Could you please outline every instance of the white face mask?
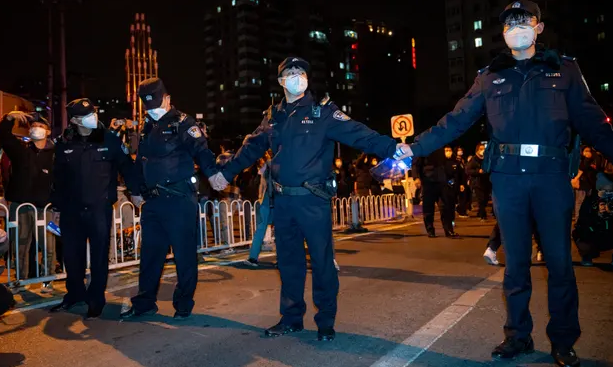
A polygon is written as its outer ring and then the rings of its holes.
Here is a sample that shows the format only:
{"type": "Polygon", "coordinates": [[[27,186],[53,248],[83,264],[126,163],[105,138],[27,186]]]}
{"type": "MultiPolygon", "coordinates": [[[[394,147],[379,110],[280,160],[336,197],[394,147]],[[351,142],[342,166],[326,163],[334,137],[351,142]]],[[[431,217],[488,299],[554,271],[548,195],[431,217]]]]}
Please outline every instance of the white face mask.
{"type": "Polygon", "coordinates": [[[517,25],[512,27],[504,33],[505,42],[509,48],[516,51],[520,51],[525,50],[529,48],[535,43],[536,39],[536,32],[535,27],[524,25],[517,25]]]}
{"type": "Polygon", "coordinates": [[[46,129],[45,129],[41,127],[32,127],[29,132],[30,138],[35,141],[45,140],[46,136],[46,129]]]}
{"type": "Polygon", "coordinates": [[[86,128],[91,129],[96,129],[98,125],[98,121],[97,114],[93,113],[91,114],[86,116],[81,119],[81,125],[86,128]]]}
{"type": "Polygon", "coordinates": [[[159,107],[160,108],[150,109],[152,110],[147,110],[148,115],[154,120],[157,121],[167,113],[167,111],[165,108],[159,107]]]}
{"type": "Polygon", "coordinates": [[[284,78],[285,82],[285,87],[290,94],[295,95],[300,95],[305,92],[308,86],[308,81],[306,76],[300,75],[292,75],[284,78]]]}

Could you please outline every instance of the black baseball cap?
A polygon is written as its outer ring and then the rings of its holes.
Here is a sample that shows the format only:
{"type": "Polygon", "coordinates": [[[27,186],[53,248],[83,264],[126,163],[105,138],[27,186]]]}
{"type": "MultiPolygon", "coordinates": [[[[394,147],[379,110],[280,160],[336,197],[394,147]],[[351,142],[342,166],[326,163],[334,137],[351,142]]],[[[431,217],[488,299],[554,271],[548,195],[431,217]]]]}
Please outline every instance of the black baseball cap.
{"type": "Polygon", "coordinates": [[[156,77],[145,80],[140,83],[138,91],[139,96],[144,104],[145,110],[149,110],[153,109],[158,108],[162,105],[164,95],[168,94],[164,85],[161,79],[156,77]]]}
{"type": "Polygon", "coordinates": [[[305,60],[301,58],[297,57],[288,57],[279,65],[278,70],[278,77],[281,77],[284,70],[294,67],[299,67],[303,69],[307,74],[310,70],[310,64],[305,60]]]}
{"type": "Polygon", "coordinates": [[[80,98],[82,99],[77,99],[70,102],[66,107],[68,113],[70,118],[75,117],[81,117],[89,115],[96,111],[94,104],[87,98],[80,98]]]}
{"type": "Polygon", "coordinates": [[[541,17],[541,11],[539,7],[535,2],[527,0],[519,0],[513,2],[506,6],[505,10],[500,14],[499,18],[500,22],[504,23],[507,17],[512,14],[528,14],[536,17],[540,23],[541,17]]]}

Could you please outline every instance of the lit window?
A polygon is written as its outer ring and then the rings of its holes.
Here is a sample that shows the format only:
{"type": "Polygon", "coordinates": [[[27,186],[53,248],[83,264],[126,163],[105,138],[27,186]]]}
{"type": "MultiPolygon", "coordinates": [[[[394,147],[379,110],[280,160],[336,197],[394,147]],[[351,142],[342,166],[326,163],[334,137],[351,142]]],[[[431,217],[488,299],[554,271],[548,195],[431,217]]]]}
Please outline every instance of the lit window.
{"type": "Polygon", "coordinates": [[[356,75],[355,73],[347,72],[346,75],[346,80],[354,80],[356,79],[356,75]]]}
{"type": "Polygon", "coordinates": [[[584,18],[584,23],[587,24],[588,22],[588,18],[584,18]]]}
{"type": "Polygon", "coordinates": [[[330,73],[330,77],[334,77],[334,73],[332,70],[330,73]]]}
{"type": "Polygon", "coordinates": [[[220,109],[221,113],[225,113],[225,108],[222,106],[220,109]]]}
{"type": "Polygon", "coordinates": [[[399,64],[401,61],[400,57],[398,60],[399,64]]]}
{"type": "Polygon", "coordinates": [[[221,13],[221,8],[219,5],[217,8],[217,12],[220,13],[221,13]]]}
{"type": "Polygon", "coordinates": [[[232,0],[232,6],[235,6],[236,4],[236,0],[232,0]]]}
{"type": "Polygon", "coordinates": [[[104,109],[100,109],[99,112],[100,113],[105,113],[105,110],[104,109]]]}
{"type": "Polygon", "coordinates": [[[336,87],[337,90],[340,89],[340,86],[337,82],[336,87]]]}
{"type": "Polygon", "coordinates": [[[386,31],[385,27],[382,27],[381,32],[383,33],[387,32],[386,31]]]}
{"type": "Polygon", "coordinates": [[[237,79],[234,84],[236,88],[237,87],[239,86],[239,82],[237,79]]]}
{"type": "Polygon", "coordinates": [[[391,57],[391,53],[387,53],[389,54],[386,56],[391,57]]]}
{"type": "Polygon", "coordinates": [[[223,43],[221,39],[218,40],[218,45],[221,46],[222,46],[222,42],[223,43]]]}
{"type": "Polygon", "coordinates": [[[344,104],[342,107],[342,111],[345,112],[347,112],[347,108],[344,104]]]}
{"type": "Polygon", "coordinates": [[[609,84],[607,83],[605,83],[601,85],[601,91],[605,92],[609,91],[609,84]]]}
{"type": "Polygon", "coordinates": [[[220,84],[219,89],[220,91],[224,91],[224,84],[220,84]]]}
{"type": "Polygon", "coordinates": [[[458,48],[458,41],[450,41],[449,44],[449,50],[452,51],[456,51],[458,48]]]}
{"type": "Polygon", "coordinates": [[[369,31],[372,32],[373,32],[373,28],[372,25],[369,25],[369,31]]]}
{"type": "Polygon", "coordinates": [[[478,37],[480,38],[475,38],[475,47],[477,47],[478,48],[483,46],[483,43],[482,38],[478,37]]]}
{"type": "Polygon", "coordinates": [[[256,79],[254,78],[252,78],[252,84],[256,84],[256,79]]]}
{"type": "Polygon", "coordinates": [[[319,42],[325,42],[327,41],[327,37],[325,33],[318,31],[311,31],[309,34],[310,38],[315,40],[319,42]]]}
{"type": "Polygon", "coordinates": [[[346,85],[343,84],[342,86],[342,90],[345,90],[346,89],[346,85]]]}
{"type": "Polygon", "coordinates": [[[258,84],[261,85],[262,85],[262,80],[260,79],[258,79],[258,84]]]}
{"type": "Polygon", "coordinates": [[[482,21],[480,20],[478,20],[474,22],[474,30],[481,30],[482,28],[482,21]]]}
{"type": "Polygon", "coordinates": [[[353,90],[354,88],[353,84],[348,84],[347,87],[348,90],[353,90]]]}
{"type": "Polygon", "coordinates": [[[598,40],[601,41],[605,39],[605,32],[602,32],[598,34],[598,40]]]}
{"type": "Polygon", "coordinates": [[[268,62],[267,58],[263,58],[263,63],[266,64],[267,64],[267,60],[268,62]]]}
{"type": "Polygon", "coordinates": [[[348,113],[351,113],[352,111],[352,109],[350,105],[348,108],[348,113]]]}
{"type": "Polygon", "coordinates": [[[346,69],[345,68],[345,64],[342,62],[339,63],[339,68],[342,70],[346,69]]]}
{"type": "Polygon", "coordinates": [[[345,30],[344,33],[345,36],[350,38],[357,39],[358,37],[358,33],[352,30],[345,30]]]}
{"type": "Polygon", "coordinates": [[[393,34],[392,30],[391,32],[390,30],[388,33],[389,36],[392,36],[393,34]]]}

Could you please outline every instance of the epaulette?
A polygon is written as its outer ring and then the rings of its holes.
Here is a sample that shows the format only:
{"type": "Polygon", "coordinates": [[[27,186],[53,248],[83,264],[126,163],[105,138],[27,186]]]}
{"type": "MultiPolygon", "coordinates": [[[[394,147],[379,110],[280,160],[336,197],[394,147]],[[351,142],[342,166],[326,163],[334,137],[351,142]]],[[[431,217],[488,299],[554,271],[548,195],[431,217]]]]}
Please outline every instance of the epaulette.
{"type": "Polygon", "coordinates": [[[566,61],[569,61],[576,62],[576,57],[573,57],[565,55],[561,55],[561,58],[566,61]]]}
{"type": "Polygon", "coordinates": [[[487,71],[488,69],[489,71],[489,66],[487,66],[483,68],[479,70],[478,69],[478,74],[480,75],[487,71]]]}

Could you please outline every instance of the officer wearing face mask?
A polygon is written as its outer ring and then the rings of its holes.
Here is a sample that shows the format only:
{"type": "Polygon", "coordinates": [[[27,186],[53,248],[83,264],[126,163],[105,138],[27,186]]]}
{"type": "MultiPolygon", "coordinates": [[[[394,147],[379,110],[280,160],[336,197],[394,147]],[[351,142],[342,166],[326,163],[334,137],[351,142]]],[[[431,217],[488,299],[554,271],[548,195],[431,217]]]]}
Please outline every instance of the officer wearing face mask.
{"type": "MultiPolygon", "coordinates": [[[[0,123],[0,145],[12,164],[12,172],[11,179],[5,190],[6,199],[10,202],[10,214],[11,220],[19,220],[19,230],[17,234],[19,238],[18,258],[19,270],[18,279],[24,280],[30,276],[39,276],[52,275],[55,268],[55,237],[47,232],[47,243],[46,258],[42,263],[47,265],[40,274],[36,270],[34,264],[30,263],[30,252],[38,253],[39,249],[31,248],[31,244],[36,244],[37,227],[35,221],[41,219],[52,220],[54,215],[49,212],[45,213],[44,209],[49,202],[53,175],[54,145],[50,138],[51,128],[48,122],[37,113],[29,114],[17,111],[13,111],[3,117],[0,123]],[[29,127],[29,138],[27,142],[12,134],[13,128],[16,123],[22,127],[29,127]],[[29,203],[36,205],[37,213],[30,207],[22,207],[17,214],[18,205],[29,203]],[[33,273],[30,268],[34,269],[33,273]]],[[[51,282],[43,284],[43,293],[53,291],[51,282]]],[[[43,238],[39,237],[40,251],[44,253],[43,248],[43,238]]],[[[14,249],[15,234],[10,238],[14,249]]],[[[44,235],[46,231],[40,230],[39,236],[44,235]]]]}
{"type": "Polygon", "coordinates": [[[266,330],[265,336],[274,337],[302,330],[306,304],[304,300],[304,288],[307,269],[304,248],[305,238],[309,249],[313,272],[313,298],[318,310],[315,319],[318,329],[318,339],[329,341],[335,338],[334,324],[337,310],[337,299],[339,283],[334,261],[330,200],[335,193],[334,186],[330,179],[336,141],[383,158],[391,158],[398,151],[395,139],[380,135],[359,122],[353,120],[327,99],[321,102],[315,101],[313,95],[307,91],[309,62],[297,57],[291,57],[284,60],[278,67],[278,81],[285,91],[285,97],[279,104],[272,106],[265,112],[262,124],[246,141],[234,157],[224,168],[220,174],[224,181],[230,181],[240,172],[261,157],[267,149],[271,148],[273,153],[271,172],[273,184],[274,214],[278,264],[282,283],[280,309],[282,317],[279,323],[266,330]]]}
{"type": "Polygon", "coordinates": [[[581,334],[578,317],[578,294],[571,256],[570,231],[573,206],[573,192],[569,180],[570,165],[568,151],[571,141],[571,131],[576,130],[587,143],[593,146],[608,159],[613,159],[613,131],[604,113],[592,96],[575,59],[536,45],[537,36],[544,30],[539,7],[531,1],[521,0],[509,4],[500,16],[503,34],[509,50],[496,57],[490,65],[480,71],[473,85],[464,98],[433,128],[417,137],[405,155],[423,156],[456,139],[484,114],[488,116],[490,137],[483,170],[491,173],[494,207],[505,245],[506,259],[505,277],[503,286],[506,299],[507,317],[504,342],[494,349],[492,356],[497,359],[508,359],[535,350],[531,335],[533,325],[529,309],[531,290],[530,268],[532,247],[531,235],[533,219],[541,235],[545,261],[549,272],[549,309],[550,319],[547,332],[552,344],[551,355],[559,366],[577,366],[581,363],[572,347],[581,334]]]}
{"type": "MultiPolygon", "coordinates": [[[[157,313],[157,294],[165,260],[170,246],[172,246],[178,275],[178,282],[173,297],[173,305],[176,311],[174,317],[179,320],[189,318],[195,303],[193,299],[197,283],[197,251],[200,243],[198,230],[199,210],[197,195],[198,182],[195,177],[194,162],[207,177],[211,177],[216,172],[214,155],[208,148],[204,133],[193,118],[175,109],[171,104],[171,98],[160,78],[152,78],[141,82],[138,93],[148,114],[141,136],[136,163],[143,177],[142,187],[141,191],[146,202],[142,208],[141,219],[143,242],[140,265],[139,287],[138,294],[132,298],[132,307],[121,315],[122,320],[157,313]]],[[[221,190],[227,187],[211,180],[211,186],[217,190],[221,190]]]]}
{"type": "Polygon", "coordinates": [[[115,134],[104,128],[99,121],[93,104],[88,98],[73,100],[66,106],[70,121],[70,125],[56,144],[52,201],[53,209],[61,213],[61,228],[64,262],[67,275],[66,284],[67,292],[62,303],[52,308],[51,312],[67,311],[83,301],[89,305],[87,318],[99,317],[105,305],[105,291],[108,274],[108,259],[111,229],[113,222],[113,205],[117,200],[118,173],[122,175],[129,190],[135,195],[139,195],[138,178],[133,161],[126,147],[115,134]],[[87,259],[86,252],[89,241],[91,281],[87,290],[84,282],[87,259]]]}

